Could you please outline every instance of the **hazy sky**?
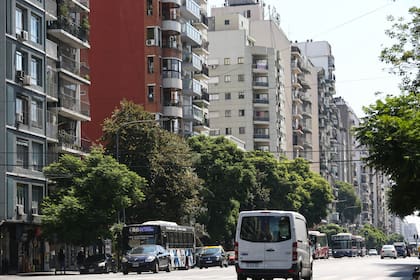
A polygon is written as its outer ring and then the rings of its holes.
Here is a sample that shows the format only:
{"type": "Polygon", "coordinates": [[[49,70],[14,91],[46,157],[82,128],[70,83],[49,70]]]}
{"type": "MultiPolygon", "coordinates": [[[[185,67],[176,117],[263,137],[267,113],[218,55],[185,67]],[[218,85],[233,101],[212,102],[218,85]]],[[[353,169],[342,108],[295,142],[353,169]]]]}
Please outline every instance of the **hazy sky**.
{"type": "MultiPolygon", "coordinates": [[[[393,94],[399,94],[398,85],[400,79],[389,74],[383,69],[388,66],[380,62],[378,57],[383,46],[389,46],[391,41],[384,33],[391,25],[385,18],[389,15],[409,19],[408,9],[413,6],[420,6],[419,0],[355,0],[351,1],[331,0],[265,0],[266,7],[274,8],[280,16],[280,25],[290,40],[305,41],[309,39],[316,41],[328,41],[331,45],[333,54],[335,58],[336,76],[336,96],[342,96],[349,104],[359,117],[363,116],[362,106],[367,106],[380,97],[375,96],[375,92],[381,92],[393,94]]],[[[223,7],[224,0],[208,0],[208,7],[223,7]]]]}

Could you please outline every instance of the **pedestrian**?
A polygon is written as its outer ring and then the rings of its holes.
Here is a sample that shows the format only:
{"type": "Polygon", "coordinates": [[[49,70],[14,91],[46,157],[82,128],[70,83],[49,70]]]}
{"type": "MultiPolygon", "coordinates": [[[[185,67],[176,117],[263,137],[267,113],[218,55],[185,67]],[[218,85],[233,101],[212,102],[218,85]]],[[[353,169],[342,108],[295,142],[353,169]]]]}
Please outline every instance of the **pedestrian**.
{"type": "Polygon", "coordinates": [[[65,275],[65,256],[63,248],[61,248],[59,252],[58,257],[59,265],[61,273],[64,273],[65,275]]]}
{"type": "Polygon", "coordinates": [[[84,256],[83,251],[80,250],[77,255],[77,263],[79,270],[83,264],[84,260],[84,256]]]}

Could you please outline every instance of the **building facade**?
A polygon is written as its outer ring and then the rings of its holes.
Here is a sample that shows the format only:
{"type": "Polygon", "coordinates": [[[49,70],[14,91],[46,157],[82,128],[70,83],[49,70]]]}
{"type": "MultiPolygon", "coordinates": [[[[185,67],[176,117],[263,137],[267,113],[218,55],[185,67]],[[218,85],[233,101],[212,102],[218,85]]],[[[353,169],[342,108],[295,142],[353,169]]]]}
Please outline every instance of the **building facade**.
{"type": "Polygon", "coordinates": [[[90,48],[88,39],[89,31],[88,19],[89,11],[89,2],[85,0],[8,0],[0,2],[0,34],[2,38],[0,45],[0,61],[5,61],[0,70],[1,105],[0,132],[0,167],[0,192],[1,272],[10,273],[49,270],[52,266],[54,251],[53,245],[43,238],[40,226],[40,204],[52,187],[43,175],[42,168],[57,159],[61,153],[70,153],[76,155],[84,155],[89,145],[82,140],[80,130],[82,122],[90,120],[88,97],[88,88],[90,84],[88,63],[82,51],[90,48]]]}
{"type": "Polygon", "coordinates": [[[200,133],[209,133],[208,116],[208,91],[207,87],[208,73],[207,58],[208,54],[207,27],[207,0],[173,0],[119,1],[109,5],[103,5],[103,0],[92,0],[91,24],[92,28],[91,43],[92,47],[89,56],[92,84],[90,91],[92,117],[92,121],[84,125],[83,132],[86,138],[96,141],[102,136],[101,125],[111,114],[123,99],[142,105],[146,111],[153,113],[157,119],[162,119],[161,124],[167,130],[185,136],[189,136],[200,133]],[[120,38],[115,39],[109,34],[119,34],[120,38]],[[109,24],[111,18],[114,24],[109,24]]]}

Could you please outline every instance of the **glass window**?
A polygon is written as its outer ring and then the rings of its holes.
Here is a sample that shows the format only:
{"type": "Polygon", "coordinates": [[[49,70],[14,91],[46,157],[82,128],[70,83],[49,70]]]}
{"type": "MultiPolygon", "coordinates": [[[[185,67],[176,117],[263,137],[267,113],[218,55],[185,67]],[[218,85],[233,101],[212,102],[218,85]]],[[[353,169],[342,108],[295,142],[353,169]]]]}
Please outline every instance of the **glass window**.
{"type": "Polygon", "coordinates": [[[23,29],[24,31],[24,23],[23,12],[21,8],[20,7],[16,7],[15,14],[15,28],[16,34],[20,34],[23,29]]]}
{"type": "Polygon", "coordinates": [[[229,25],[230,24],[230,20],[225,20],[224,23],[225,25],[229,25]]]}
{"type": "Polygon", "coordinates": [[[15,68],[16,66],[16,71],[23,71],[23,55],[20,51],[16,51],[16,62],[15,60],[16,65],[15,68]]]}
{"type": "Polygon", "coordinates": [[[229,75],[225,75],[224,77],[224,81],[227,83],[231,81],[231,76],[229,75]]]}
{"type": "Polygon", "coordinates": [[[148,88],[148,98],[149,102],[153,102],[154,100],[154,87],[155,89],[154,85],[149,85],[148,88]]]}
{"type": "Polygon", "coordinates": [[[42,76],[41,72],[42,68],[42,63],[40,59],[32,57],[30,63],[30,70],[31,84],[35,85],[42,86],[42,76]]]}
{"type": "Polygon", "coordinates": [[[225,100],[230,100],[231,98],[231,94],[232,93],[228,92],[226,93],[225,94],[225,100]]]}
{"type": "Polygon", "coordinates": [[[32,145],[32,152],[33,154],[32,159],[33,169],[38,171],[42,171],[43,165],[44,165],[43,160],[43,153],[44,155],[43,149],[43,145],[40,143],[33,142],[32,145]]]}
{"type": "Polygon", "coordinates": [[[42,119],[43,121],[42,114],[43,113],[42,106],[42,102],[34,100],[32,100],[31,103],[31,113],[30,111],[31,117],[31,125],[38,128],[42,128],[42,119]]]}
{"type": "Polygon", "coordinates": [[[16,122],[26,124],[28,123],[28,101],[26,98],[22,97],[17,97],[16,100],[16,122]]]}
{"type": "Polygon", "coordinates": [[[238,99],[244,99],[245,97],[245,93],[241,91],[242,92],[238,92],[238,99]]]}
{"type": "Polygon", "coordinates": [[[239,127],[239,134],[245,134],[245,127],[239,127]]]}
{"type": "Polygon", "coordinates": [[[239,64],[243,64],[244,62],[244,57],[238,57],[237,60],[238,65],[239,64]]]}
{"type": "Polygon", "coordinates": [[[153,73],[154,71],[154,58],[152,57],[147,57],[148,73],[153,73]]]}
{"type": "Polygon", "coordinates": [[[19,205],[23,205],[25,209],[26,208],[27,192],[28,185],[27,184],[17,183],[16,186],[16,204],[19,205]]]}
{"type": "Polygon", "coordinates": [[[32,186],[32,204],[31,208],[32,214],[40,214],[39,209],[40,211],[40,205],[43,199],[43,187],[41,186],[32,186]]]}
{"type": "Polygon", "coordinates": [[[243,217],[241,225],[240,234],[240,238],[247,241],[254,242],[279,242],[291,239],[291,230],[289,217],[285,216],[251,216],[247,217],[243,217]]]}
{"type": "Polygon", "coordinates": [[[17,152],[16,161],[16,165],[23,168],[28,169],[29,167],[29,148],[28,141],[23,139],[19,139],[19,137],[16,142],[17,147],[16,148],[17,152]]]}
{"type": "Polygon", "coordinates": [[[41,18],[38,16],[34,14],[31,14],[31,22],[30,37],[31,41],[36,43],[41,44],[41,18]]]}
{"type": "Polygon", "coordinates": [[[240,116],[244,116],[245,114],[245,110],[244,109],[240,109],[238,112],[239,117],[240,116]]]}
{"type": "Polygon", "coordinates": [[[224,63],[225,65],[229,65],[230,63],[230,58],[224,58],[224,63]]]}
{"type": "Polygon", "coordinates": [[[231,110],[225,110],[225,117],[231,117],[231,110]]]}
{"type": "Polygon", "coordinates": [[[238,81],[244,81],[244,74],[238,74],[238,81]]]}
{"type": "Polygon", "coordinates": [[[227,135],[231,135],[232,133],[232,128],[226,128],[225,131],[226,136],[227,135]]]}

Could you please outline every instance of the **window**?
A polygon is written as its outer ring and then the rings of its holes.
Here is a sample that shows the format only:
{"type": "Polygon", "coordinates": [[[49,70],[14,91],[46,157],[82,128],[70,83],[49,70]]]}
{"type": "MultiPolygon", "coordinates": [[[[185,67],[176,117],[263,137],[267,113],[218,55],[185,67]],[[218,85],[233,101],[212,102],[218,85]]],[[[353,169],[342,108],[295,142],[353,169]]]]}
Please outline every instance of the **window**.
{"type": "Polygon", "coordinates": [[[35,43],[41,44],[41,18],[38,16],[34,14],[31,14],[31,23],[30,36],[30,40],[35,43]]]}
{"type": "Polygon", "coordinates": [[[30,63],[30,70],[31,84],[35,85],[42,86],[42,62],[40,59],[33,57],[32,56],[30,63]]]}
{"type": "Polygon", "coordinates": [[[243,80],[244,82],[244,74],[238,74],[238,81],[242,82],[243,80]]]}
{"type": "Polygon", "coordinates": [[[232,93],[228,92],[226,93],[225,94],[225,100],[230,100],[231,98],[231,94],[232,93]]]}
{"type": "Polygon", "coordinates": [[[230,25],[230,20],[226,19],[225,21],[224,19],[224,25],[230,25]]]}
{"type": "Polygon", "coordinates": [[[18,183],[16,185],[16,204],[24,206],[24,208],[26,208],[27,194],[28,184],[18,183]]]}
{"type": "Polygon", "coordinates": [[[251,10],[247,10],[246,13],[246,18],[251,18],[251,10]]]}
{"type": "Polygon", "coordinates": [[[244,62],[244,57],[238,57],[237,60],[238,65],[239,64],[243,64],[244,62]]]}
{"type": "Polygon", "coordinates": [[[244,99],[245,97],[245,93],[241,91],[242,92],[238,92],[238,99],[244,99]]]}
{"type": "Polygon", "coordinates": [[[224,64],[226,65],[230,65],[230,58],[224,58],[224,64]]]}
{"type": "Polygon", "coordinates": [[[176,78],[181,79],[181,61],[176,59],[163,59],[162,62],[162,72],[163,78],[176,78]]]}
{"type": "Polygon", "coordinates": [[[209,97],[209,101],[218,101],[220,97],[218,93],[212,93],[214,94],[210,94],[209,97]]]}
{"type": "Polygon", "coordinates": [[[245,127],[239,127],[239,134],[245,134],[245,127]]]}
{"type": "Polygon", "coordinates": [[[244,109],[240,109],[238,112],[239,116],[244,116],[245,114],[245,110],[244,109]]]}
{"type": "Polygon", "coordinates": [[[44,165],[43,160],[43,153],[44,155],[43,149],[43,145],[40,143],[33,142],[32,145],[32,161],[33,169],[37,171],[42,171],[43,165],[44,165]]]}
{"type": "Polygon", "coordinates": [[[43,199],[43,187],[41,186],[32,186],[32,201],[31,210],[32,214],[38,215],[39,214],[40,207],[39,207],[43,199]]]}
{"type": "Polygon", "coordinates": [[[15,68],[16,66],[16,71],[23,71],[23,63],[24,59],[23,55],[20,51],[16,51],[15,61],[16,65],[15,68]]]}
{"type": "Polygon", "coordinates": [[[33,127],[42,128],[43,114],[42,106],[42,102],[34,100],[32,100],[31,103],[31,109],[30,116],[31,114],[30,121],[31,119],[31,124],[33,127]]]}
{"type": "Polygon", "coordinates": [[[24,15],[23,11],[20,7],[16,7],[15,16],[15,30],[16,34],[20,35],[22,33],[20,32],[24,30],[24,15]]]}
{"type": "Polygon", "coordinates": [[[16,121],[17,123],[28,124],[28,101],[25,97],[21,96],[18,96],[16,99],[16,121]]]}
{"type": "Polygon", "coordinates": [[[154,90],[155,86],[153,85],[148,85],[148,100],[149,102],[153,102],[154,100],[154,90]]]}
{"type": "Polygon", "coordinates": [[[232,128],[226,128],[225,131],[226,136],[227,135],[231,135],[232,133],[232,128]]]}
{"type": "Polygon", "coordinates": [[[225,117],[231,117],[231,110],[225,110],[225,117]]]}
{"type": "Polygon", "coordinates": [[[27,140],[22,139],[18,138],[16,142],[16,166],[18,166],[27,169],[29,168],[29,145],[27,140]]]}
{"type": "Polygon", "coordinates": [[[250,216],[248,217],[243,217],[241,225],[240,234],[241,239],[253,242],[279,242],[291,239],[291,229],[289,217],[285,216],[250,216]]]}
{"type": "Polygon", "coordinates": [[[147,0],[147,15],[149,16],[153,15],[153,1],[151,0],[147,0]]]}
{"type": "Polygon", "coordinates": [[[147,57],[148,73],[154,73],[154,57],[147,57]]]}
{"type": "Polygon", "coordinates": [[[231,76],[229,75],[225,75],[224,77],[224,81],[227,83],[231,82],[231,76]]]}

